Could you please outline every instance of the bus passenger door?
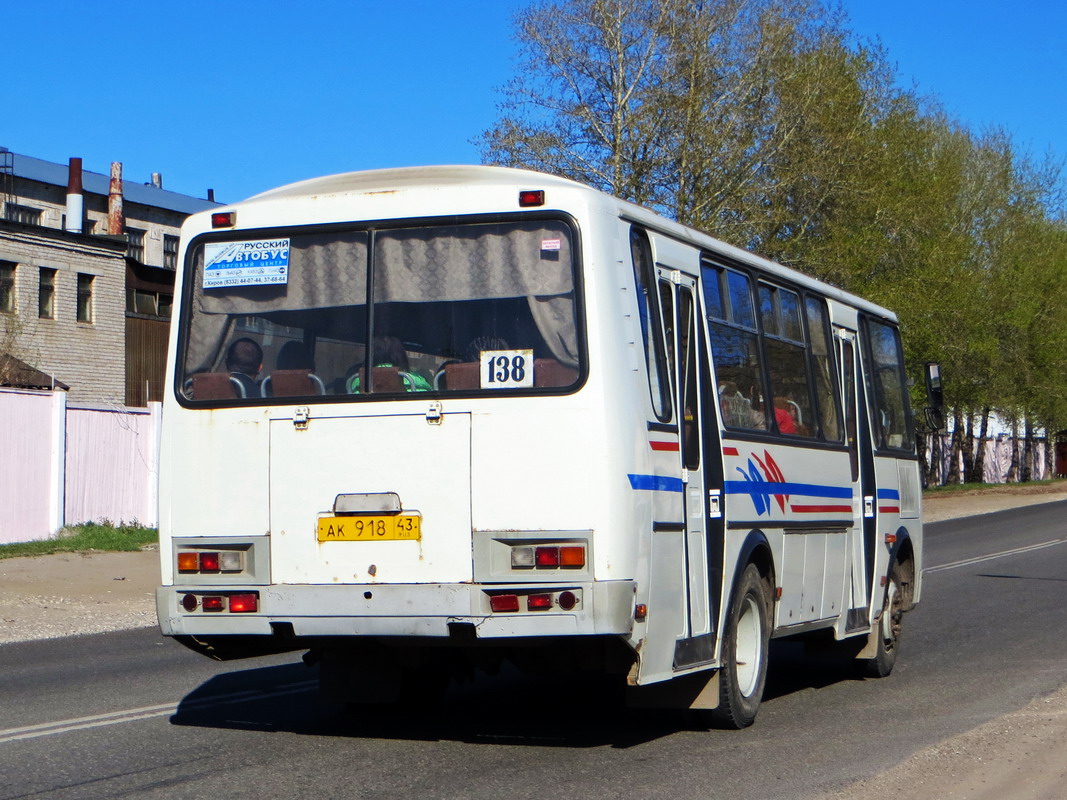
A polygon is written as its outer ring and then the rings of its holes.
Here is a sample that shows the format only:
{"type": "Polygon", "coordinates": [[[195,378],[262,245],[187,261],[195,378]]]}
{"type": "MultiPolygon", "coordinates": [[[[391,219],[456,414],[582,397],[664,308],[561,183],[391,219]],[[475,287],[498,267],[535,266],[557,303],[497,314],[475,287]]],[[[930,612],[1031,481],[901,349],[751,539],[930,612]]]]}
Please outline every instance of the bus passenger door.
{"type": "Polygon", "coordinates": [[[700,320],[695,278],[675,272],[670,275],[673,292],[674,341],[668,344],[674,357],[670,358],[679,436],[680,469],[683,487],[683,545],[685,605],[684,635],[675,642],[673,669],[678,671],[712,662],[714,656],[715,642],[709,584],[708,510],[706,506],[707,486],[703,448],[702,419],[704,398],[701,387],[709,385],[707,373],[709,365],[703,346],[703,327],[700,320]]]}
{"type": "Polygon", "coordinates": [[[875,553],[875,484],[873,454],[862,373],[860,366],[855,332],[841,328],[835,328],[845,419],[845,433],[851,472],[854,523],[851,535],[851,577],[847,608],[846,632],[869,627],[869,615],[875,553]]]}

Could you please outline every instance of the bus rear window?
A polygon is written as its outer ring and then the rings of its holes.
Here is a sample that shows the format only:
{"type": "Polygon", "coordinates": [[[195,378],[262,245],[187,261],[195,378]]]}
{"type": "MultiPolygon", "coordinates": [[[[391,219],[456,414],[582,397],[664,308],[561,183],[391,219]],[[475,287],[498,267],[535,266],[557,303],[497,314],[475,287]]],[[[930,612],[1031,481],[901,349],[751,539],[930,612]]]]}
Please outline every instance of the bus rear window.
{"type": "Polygon", "coordinates": [[[177,387],[185,401],[255,403],[331,398],[351,400],[370,395],[557,390],[576,385],[581,371],[573,232],[568,224],[557,220],[526,220],[506,223],[400,227],[378,230],[256,231],[239,240],[205,239],[190,249],[190,289],[181,319],[183,341],[177,387]]]}

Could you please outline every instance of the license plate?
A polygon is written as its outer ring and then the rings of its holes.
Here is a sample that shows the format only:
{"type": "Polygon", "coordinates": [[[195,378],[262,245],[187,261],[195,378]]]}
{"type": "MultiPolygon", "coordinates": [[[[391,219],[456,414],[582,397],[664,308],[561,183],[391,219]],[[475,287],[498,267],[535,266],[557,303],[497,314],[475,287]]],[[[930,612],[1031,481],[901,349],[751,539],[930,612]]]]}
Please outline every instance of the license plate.
{"type": "Polygon", "coordinates": [[[317,537],[319,542],[338,541],[366,541],[421,540],[421,517],[414,514],[402,514],[400,515],[370,515],[322,517],[318,519],[317,537]]]}

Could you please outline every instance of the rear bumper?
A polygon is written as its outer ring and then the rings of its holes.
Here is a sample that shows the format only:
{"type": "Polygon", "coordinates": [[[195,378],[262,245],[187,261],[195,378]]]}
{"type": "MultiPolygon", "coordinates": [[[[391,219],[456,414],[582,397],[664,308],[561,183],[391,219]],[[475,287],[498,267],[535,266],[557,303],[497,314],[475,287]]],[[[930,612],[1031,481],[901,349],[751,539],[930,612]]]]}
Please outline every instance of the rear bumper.
{"type": "Polygon", "coordinates": [[[475,584],[335,585],[178,585],[157,587],[157,611],[162,634],[170,636],[271,636],[281,624],[296,637],[351,637],[368,636],[449,637],[451,624],[468,624],[478,639],[552,636],[629,635],[633,626],[635,583],[628,580],[553,586],[524,584],[520,586],[475,584]],[[198,598],[258,592],[258,611],[249,613],[206,612],[199,606],[190,613],[183,608],[182,599],[190,593],[198,598]],[[550,593],[556,595],[567,590],[579,599],[574,609],[525,610],[525,595],[550,593]],[[489,604],[492,594],[519,594],[520,612],[493,612],[489,604]]]}

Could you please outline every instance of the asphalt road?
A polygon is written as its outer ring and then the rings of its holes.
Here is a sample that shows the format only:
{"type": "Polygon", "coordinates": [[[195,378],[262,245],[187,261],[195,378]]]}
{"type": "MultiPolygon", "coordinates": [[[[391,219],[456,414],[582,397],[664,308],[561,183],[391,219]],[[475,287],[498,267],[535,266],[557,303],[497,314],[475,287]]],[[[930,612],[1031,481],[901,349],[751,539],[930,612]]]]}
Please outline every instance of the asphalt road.
{"type": "Polygon", "coordinates": [[[313,671],[292,655],[218,665],[161,638],[151,629],[0,646],[0,798],[209,798],[270,797],[571,798],[661,797],[802,798],[875,774],[915,752],[1016,708],[1067,683],[1067,613],[1063,608],[1067,567],[1067,501],[940,523],[927,527],[927,575],[923,605],[905,619],[905,637],[894,674],[886,680],[856,680],[847,662],[808,656],[790,642],[775,643],[767,697],[755,727],[738,732],[703,729],[690,714],[627,711],[609,688],[594,682],[540,680],[506,673],[452,689],[440,708],[422,715],[392,711],[361,718],[318,702],[313,671]]]}

